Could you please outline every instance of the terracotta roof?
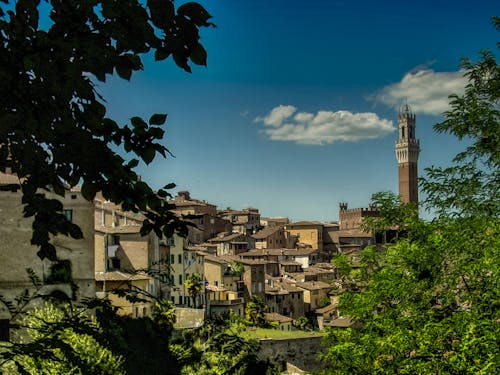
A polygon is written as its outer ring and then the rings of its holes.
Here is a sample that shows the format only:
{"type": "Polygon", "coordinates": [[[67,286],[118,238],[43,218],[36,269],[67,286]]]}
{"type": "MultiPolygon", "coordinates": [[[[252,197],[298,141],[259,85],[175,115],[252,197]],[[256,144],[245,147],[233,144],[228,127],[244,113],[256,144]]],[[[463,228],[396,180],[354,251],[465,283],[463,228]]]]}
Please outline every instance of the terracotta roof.
{"type": "Polygon", "coordinates": [[[219,292],[228,291],[228,289],[222,286],[218,286],[209,284],[209,285],[206,286],[206,290],[208,290],[214,292],[219,292]]]}
{"type": "Polygon", "coordinates": [[[216,237],[208,240],[208,242],[214,243],[215,242],[229,242],[234,240],[240,237],[241,236],[243,236],[243,234],[239,233],[234,233],[232,234],[227,235],[220,237],[216,237]]]}
{"type": "Polygon", "coordinates": [[[264,313],[265,319],[266,321],[284,323],[288,323],[293,321],[293,319],[289,317],[276,313],[264,313]]]}
{"type": "Polygon", "coordinates": [[[125,226],[118,226],[114,227],[108,226],[96,226],[94,230],[102,233],[117,234],[136,234],[140,233],[141,226],[139,225],[129,225],[125,226]]]}
{"type": "Polygon", "coordinates": [[[242,264],[247,265],[264,265],[268,263],[268,262],[261,260],[242,259],[241,259],[239,260],[242,264]]]}
{"type": "Polygon", "coordinates": [[[348,317],[341,317],[334,319],[329,322],[324,325],[326,325],[334,327],[343,328],[348,328],[352,326],[356,323],[352,318],[348,317]]]}
{"type": "Polygon", "coordinates": [[[292,261],[280,261],[279,264],[285,266],[301,266],[302,264],[298,262],[292,261]]]}
{"type": "Polygon", "coordinates": [[[107,272],[95,272],[95,277],[96,281],[127,281],[144,280],[148,280],[152,278],[147,275],[142,273],[135,274],[131,274],[126,272],[120,271],[111,271],[107,272]]]}
{"type": "Polygon", "coordinates": [[[319,309],[313,310],[318,314],[323,314],[329,312],[338,308],[339,307],[339,303],[338,296],[336,299],[334,296],[334,299],[332,303],[326,306],[319,309]]]}
{"type": "Polygon", "coordinates": [[[304,282],[297,282],[297,286],[304,289],[311,290],[315,290],[331,288],[331,286],[327,283],[319,281],[308,281],[304,282]]]}
{"type": "Polygon", "coordinates": [[[280,227],[267,227],[251,236],[254,238],[257,239],[264,239],[277,232],[282,228],[280,227]]]}
{"type": "Polygon", "coordinates": [[[309,255],[313,253],[317,253],[318,251],[317,249],[307,248],[302,248],[300,249],[285,249],[285,255],[290,256],[298,256],[309,255]]]}
{"type": "Polygon", "coordinates": [[[322,222],[316,221],[298,221],[300,222],[296,222],[288,224],[287,223],[287,227],[290,226],[312,226],[310,225],[317,226],[322,226],[323,224],[322,222]]]}

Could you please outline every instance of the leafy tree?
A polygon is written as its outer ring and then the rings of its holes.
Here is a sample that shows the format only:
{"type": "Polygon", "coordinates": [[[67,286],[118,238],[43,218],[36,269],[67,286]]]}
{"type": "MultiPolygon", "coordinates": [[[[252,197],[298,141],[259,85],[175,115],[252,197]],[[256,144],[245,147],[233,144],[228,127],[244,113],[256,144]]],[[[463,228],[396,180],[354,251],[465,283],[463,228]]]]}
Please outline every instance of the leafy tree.
{"type": "Polygon", "coordinates": [[[250,374],[276,374],[280,372],[267,361],[259,360],[257,355],[259,347],[259,341],[245,338],[244,334],[245,326],[240,324],[242,320],[231,314],[227,317],[221,317],[208,320],[198,329],[184,332],[181,339],[170,344],[169,348],[183,366],[181,373],[185,375],[204,374],[208,375],[237,374],[243,375],[250,374]]]}
{"type": "MultiPolygon", "coordinates": [[[[434,127],[437,132],[453,134],[460,139],[466,139],[470,141],[470,145],[453,159],[454,164],[450,167],[443,168],[433,167],[426,169],[428,178],[421,180],[422,186],[428,196],[426,203],[429,208],[437,210],[437,214],[444,216],[454,215],[463,216],[479,215],[498,216],[500,211],[500,192],[498,188],[500,184],[500,134],[499,130],[500,116],[499,102],[500,98],[500,68],[492,51],[486,50],[481,53],[482,57],[477,63],[466,58],[462,59],[462,66],[469,81],[463,96],[451,95],[451,110],[445,113],[445,120],[434,127]]],[[[500,17],[493,17],[493,25],[500,31],[500,17]]]]}
{"type": "Polygon", "coordinates": [[[202,278],[199,274],[193,273],[188,276],[184,282],[184,284],[189,294],[193,300],[193,304],[196,308],[196,302],[197,298],[201,293],[203,290],[203,282],[202,278]]]}
{"type": "Polygon", "coordinates": [[[313,328],[313,326],[311,322],[307,317],[303,316],[301,316],[294,321],[293,324],[297,329],[304,331],[312,330],[313,328]]]}
{"type": "Polygon", "coordinates": [[[266,322],[265,321],[265,317],[264,315],[268,308],[264,301],[260,297],[253,295],[251,300],[246,303],[245,310],[246,319],[252,324],[258,326],[264,326],[266,322]]]}
{"type": "Polygon", "coordinates": [[[114,354],[95,339],[102,334],[102,330],[96,321],[82,314],[82,310],[76,310],[67,305],[61,305],[57,306],[51,303],[45,302],[42,307],[30,310],[22,318],[17,324],[18,328],[24,328],[24,333],[20,342],[3,345],[1,349],[3,360],[0,366],[0,371],[10,374],[108,374],[113,375],[124,374],[122,358],[114,354]]]}
{"type": "MultiPolygon", "coordinates": [[[[436,125],[436,130],[449,132],[460,138],[469,138],[472,144],[454,158],[454,166],[447,168],[430,168],[421,186],[428,197],[425,204],[438,214],[431,222],[416,219],[407,206],[390,197],[378,195],[381,218],[368,223],[375,229],[383,225],[405,225],[406,235],[380,249],[369,247],[362,252],[361,271],[355,274],[346,267],[353,280],[363,284],[362,292],[348,290],[340,296],[340,309],[343,315],[349,315],[362,324],[360,329],[331,330],[324,339],[329,351],[322,357],[329,368],[324,372],[330,374],[430,374],[495,374],[500,372],[500,349],[498,345],[500,313],[500,216],[498,193],[500,189],[499,168],[499,131],[498,102],[500,91],[500,69],[492,54],[486,50],[477,64],[464,59],[464,66],[469,83],[463,96],[452,96],[452,110],[446,113],[445,121],[436,125]]],[[[495,26],[500,27],[500,19],[494,18],[495,26]]]]}
{"type": "Polygon", "coordinates": [[[156,301],[153,308],[152,315],[153,321],[160,327],[165,331],[170,332],[173,328],[176,321],[175,310],[174,306],[172,302],[167,300],[160,301],[156,301]]]}
{"type": "Polygon", "coordinates": [[[126,1],[100,0],[48,0],[48,14],[42,13],[40,0],[1,0],[0,5],[0,97],[0,172],[14,172],[20,179],[19,184],[4,186],[4,190],[21,190],[23,196],[24,216],[34,218],[32,243],[40,248],[38,254],[41,258],[57,259],[55,248],[50,242],[50,235],[60,233],[76,238],[82,238],[82,231],[64,217],[62,204],[58,200],[46,198],[42,190],[51,190],[62,197],[71,188],[81,183],[81,191],[86,200],[92,200],[98,191],[104,198],[121,205],[124,210],[142,213],[145,217],[141,233],[145,234],[153,230],[157,235],[170,237],[175,230],[186,233],[186,225],[170,211],[173,207],[166,202],[172,183],[156,192],[138,177],[134,169],[140,161],[150,164],[158,153],[165,158],[170,152],[158,141],[163,138],[166,114],[154,114],[146,121],[139,117],[132,117],[129,123],[121,126],[106,115],[105,99],[97,91],[97,82],[105,82],[106,78],[114,74],[123,79],[130,80],[134,72],[143,69],[142,55],[153,53],[157,62],[171,56],[180,69],[191,72],[190,63],[206,65],[207,53],[200,43],[199,27],[214,26],[209,21],[210,15],[199,3],[187,2],[176,8],[171,0],[126,1]],[[123,151],[130,154],[127,160],[119,155],[123,151]]]}

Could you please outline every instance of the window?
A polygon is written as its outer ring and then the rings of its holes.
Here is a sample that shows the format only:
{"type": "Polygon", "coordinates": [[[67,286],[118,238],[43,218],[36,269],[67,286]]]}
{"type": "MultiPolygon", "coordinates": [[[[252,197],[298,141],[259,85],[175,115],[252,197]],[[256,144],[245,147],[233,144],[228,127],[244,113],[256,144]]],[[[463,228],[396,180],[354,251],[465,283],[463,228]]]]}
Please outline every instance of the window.
{"type": "Polygon", "coordinates": [[[173,264],[175,263],[175,255],[173,254],[171,254],[170,259],[170,263],[173,264]]]}
{"type": "Polygon", "coordinates": [[[10,330],[9,319],[0,319],[0,341],[9,341],[10,339],[10,330]]]}
{"type": "Polygon", "coordinates": [[[182,285],[182,281],[183,283],[182,278],[183,280],[182,276],[183,275],[178,275],[179,285],[182,285]]]}
{"type": "Polygon", "coordinates": [[[110,270],[119,269],[120,269],[121,263],[119,258],[115,257],[111,257],[110,259],[109,257],[109,265],[108,265],[110,270]]]}
{"type": "Polygon", "coordinates": [[[147,315],[147,307],[143,307],[143,317],[146,317],[147,315]]]}
{"type": "Polygon", "coordinates": [[[63,212],[63,214],[68,221],[72,222],[73,220],[73,210],[71,209],[64,209],[63,212]]]}
{"type": "Polygon", "coordinates": [[[71,197],[72,200],[77,199],[77,195],[76,194],[72,194],[71,197]]]}
{"type": "Polygon", "coordinates": [[[182,264],[182,254],[178,254],[178,263],[181,264],[182,264]]]}

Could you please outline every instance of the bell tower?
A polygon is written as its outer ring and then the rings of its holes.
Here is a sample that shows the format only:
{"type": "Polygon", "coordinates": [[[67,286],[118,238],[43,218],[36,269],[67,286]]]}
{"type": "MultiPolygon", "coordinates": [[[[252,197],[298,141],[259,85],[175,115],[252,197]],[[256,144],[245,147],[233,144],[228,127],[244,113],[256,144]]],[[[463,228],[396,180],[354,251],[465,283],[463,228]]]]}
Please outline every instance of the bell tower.
{"type": "Polygon", "coordinates": [[[399,137],[395,144],[395,152],[398,163],[399,179],[399,194],[404,203],[413,202],[418,203],[418,177],[417,162],[420,150],[419,140],[415,136],[415,115],[413,114],[409,105],[405,104],[400,109],[398,117],[399,137]]]}

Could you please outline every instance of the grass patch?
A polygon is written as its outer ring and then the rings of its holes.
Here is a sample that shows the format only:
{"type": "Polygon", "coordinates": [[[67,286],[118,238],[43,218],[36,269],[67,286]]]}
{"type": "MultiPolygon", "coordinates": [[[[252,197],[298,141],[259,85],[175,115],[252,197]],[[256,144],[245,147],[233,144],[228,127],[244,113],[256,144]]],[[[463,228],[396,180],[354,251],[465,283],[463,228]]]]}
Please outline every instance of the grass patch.
{"type": "Polygon", "coordinates": [[[287,339],[298,338],[315,337],[322,336],[325,334],[322,332],[315,331],[313,332],[307,332],[298,330],[292,331],[282,331],[277,329],[263,328],[251,329],[249,328],[241,335],[247,338],[258,339],[263,339],[267,338],[272,339],[287,339]]]}

